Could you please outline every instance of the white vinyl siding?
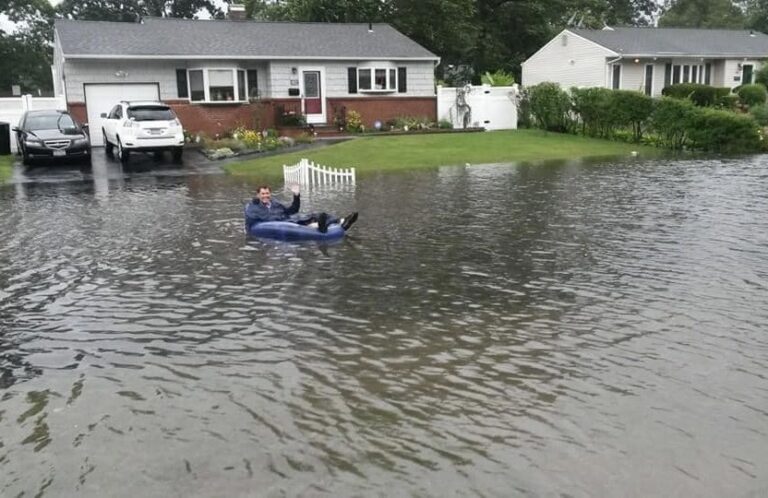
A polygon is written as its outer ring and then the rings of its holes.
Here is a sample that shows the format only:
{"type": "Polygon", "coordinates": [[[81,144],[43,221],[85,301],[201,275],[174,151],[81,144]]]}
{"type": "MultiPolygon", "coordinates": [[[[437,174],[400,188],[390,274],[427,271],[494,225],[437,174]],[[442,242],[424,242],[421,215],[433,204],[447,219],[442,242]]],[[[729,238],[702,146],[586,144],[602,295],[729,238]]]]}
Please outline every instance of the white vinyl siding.
{"type": "Polygon", "coordinates": [[[160,90],[160,99],[164,101],[169,100],[178,100],[176,74],[176,69],[207,67],[223,67],[245,69],[254,69],[258,70],[259,88],[266,89],[266,64],[237,61],[186,61],[182,60],[174,61],[131,61],[67,60],[64,65],[67,102],[84,102],[84,83],[158,83],[160,90]]]}
{"type": "Polygon", "coordinates": [[[540,50],[523,63],[522,72],[522,85],[529,86],[548,81],[559,83],[562,88],[579,87],[599,87],[610,86],[610,78],[606,83],[606,62],[617,57],[616,53],[565,30],[559,34],[540,50]],[[567,43],[563,45],[562,38],[563,34],[567,36],[567,43]]]}
{"type": "Polygon", "coordinates": [[[743,79],[743,72],[740,68],[740,66],[748,65],[752,65],[753,69],[753,81],[757,71],[762,67],[762,62],[755,60],[726,60],[724,66],[724,82],[723,86],[726,86],[732,88],[743,84],[742,77],[743,79]],[[734,79],[735,76],[739,76],[738,80],[734,79]]]}
{"type": "Polygon", "coordinates": [[[643,92],[645,84],[645,63],[641,60],[637,63],[630,61],[625,61],[622,65],[622,83],[620,88],[624,90],[629,90],[643,92]]]}
{"type": "Polygon", "coordinates": [[[299,75],[293,75],[291,69],[295,67],[299,72],[302,67],[313,67],[322,66],[325,70],[325,82],[324,97],[329,98],[366,98],[366,96],[394,96],[398,97],[409,96],[425,96],[430,97],[435,96],[434,63],[430,61],[424,62],[390,62],[396,67],[407,67],[407,93],[390,92],[369,94],[361,93],[350,95],[348,91],[348,67],[358,67],[357,61],[334,61],[330,62],[314,61],[280,61],[270,63],[269,80],[274,98],[290,98],[287,91],[291,86],[291,80],[298,80],[299,75]]]}

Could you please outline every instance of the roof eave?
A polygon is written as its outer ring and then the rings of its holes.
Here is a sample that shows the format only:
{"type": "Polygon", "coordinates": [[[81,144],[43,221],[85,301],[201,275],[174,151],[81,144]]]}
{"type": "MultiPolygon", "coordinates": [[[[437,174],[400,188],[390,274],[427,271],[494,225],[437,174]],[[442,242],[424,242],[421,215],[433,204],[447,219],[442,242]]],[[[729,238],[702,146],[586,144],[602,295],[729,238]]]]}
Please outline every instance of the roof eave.
{"type": "Polygon", "coordinates": [[[410,61],[440,61],[440,57],[434,56],[414,57],[392,56],[343,56],[339,57],[325,56],[272,56],[268,55],[256,56],[234,55],[188,55],[178,54],[172,55],[168,54],[158,55],[92,54],[76,54],[62,53],[62,55],[68,59],[89,59],[93,60],[108,59],[157,60],[174,60],[185,59],[194,60],[219,59],[262,60],[266,61],[273,60],[387,60],[410,61]]]}
{"type": "Polygon", "coordinates": [[[768,52],[760,54],[694,54],[681,52],[677,53],[666,52],[662,53],[624,53],[618,52],[618,54],[625,58],[695,58],[718,59],[732,59],[737,58],[741,59],[746,58],[753,59],[768,58],[768,52]]]}

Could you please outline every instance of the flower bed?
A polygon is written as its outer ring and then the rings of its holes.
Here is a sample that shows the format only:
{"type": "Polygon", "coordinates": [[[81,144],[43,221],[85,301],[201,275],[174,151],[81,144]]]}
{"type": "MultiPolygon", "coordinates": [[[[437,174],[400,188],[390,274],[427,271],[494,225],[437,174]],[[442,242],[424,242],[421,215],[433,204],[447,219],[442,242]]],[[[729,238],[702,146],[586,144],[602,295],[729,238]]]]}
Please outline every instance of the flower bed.
{"type": "Polygon", "coordinates": [[[307,134],[296,137],[279,136],[275,130],[266,130],[261,132],[240,127],[223,137],[196,137],[194,141],[200,144],[199,151],[209,159],[217,160],[262,153],[291,148],[297,145],[310,143],[315,139],[307,134]]]}

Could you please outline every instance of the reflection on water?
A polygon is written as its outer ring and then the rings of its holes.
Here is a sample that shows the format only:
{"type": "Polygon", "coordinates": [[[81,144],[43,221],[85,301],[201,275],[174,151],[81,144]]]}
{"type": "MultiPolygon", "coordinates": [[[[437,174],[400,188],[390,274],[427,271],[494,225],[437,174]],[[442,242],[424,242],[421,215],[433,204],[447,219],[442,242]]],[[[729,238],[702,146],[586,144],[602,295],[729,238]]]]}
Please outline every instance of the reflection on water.
{"type": "Polygon", "coordinates": [[[304,209],[362,213],[349,238],[337,245],[246,242],[242,232],[242,205],[256,185],[249,181],[218,176],[105,176],[94,172],[94,182],[21,182],[0,192],[0,496],[95,496],[548,496],[763,495],[768,489],[768,409],[766,320],[768,316],[768,175],[763,158],[727,160],[461,167],[363,178],[356,187],[321,188],[303,193],[304,209]]]}

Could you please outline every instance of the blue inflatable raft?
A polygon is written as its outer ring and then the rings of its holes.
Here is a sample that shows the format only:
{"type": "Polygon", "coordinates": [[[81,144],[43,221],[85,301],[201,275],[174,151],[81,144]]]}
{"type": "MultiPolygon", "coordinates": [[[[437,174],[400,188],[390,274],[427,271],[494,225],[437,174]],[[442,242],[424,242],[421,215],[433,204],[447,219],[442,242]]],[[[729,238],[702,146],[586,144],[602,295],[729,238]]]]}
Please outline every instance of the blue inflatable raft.
{"type": "Polygon", "coordinates": [[[326,232],[322,233],[316,228],[297,224],[297,223],[282,221],[270,221],[255,224],[250,227],[249,234],[254,237],[267,238],[288,241],[314,240],[325,241],[338,240],[345,236],[345,231],[339,223],[330,224],[326,232]]]}

